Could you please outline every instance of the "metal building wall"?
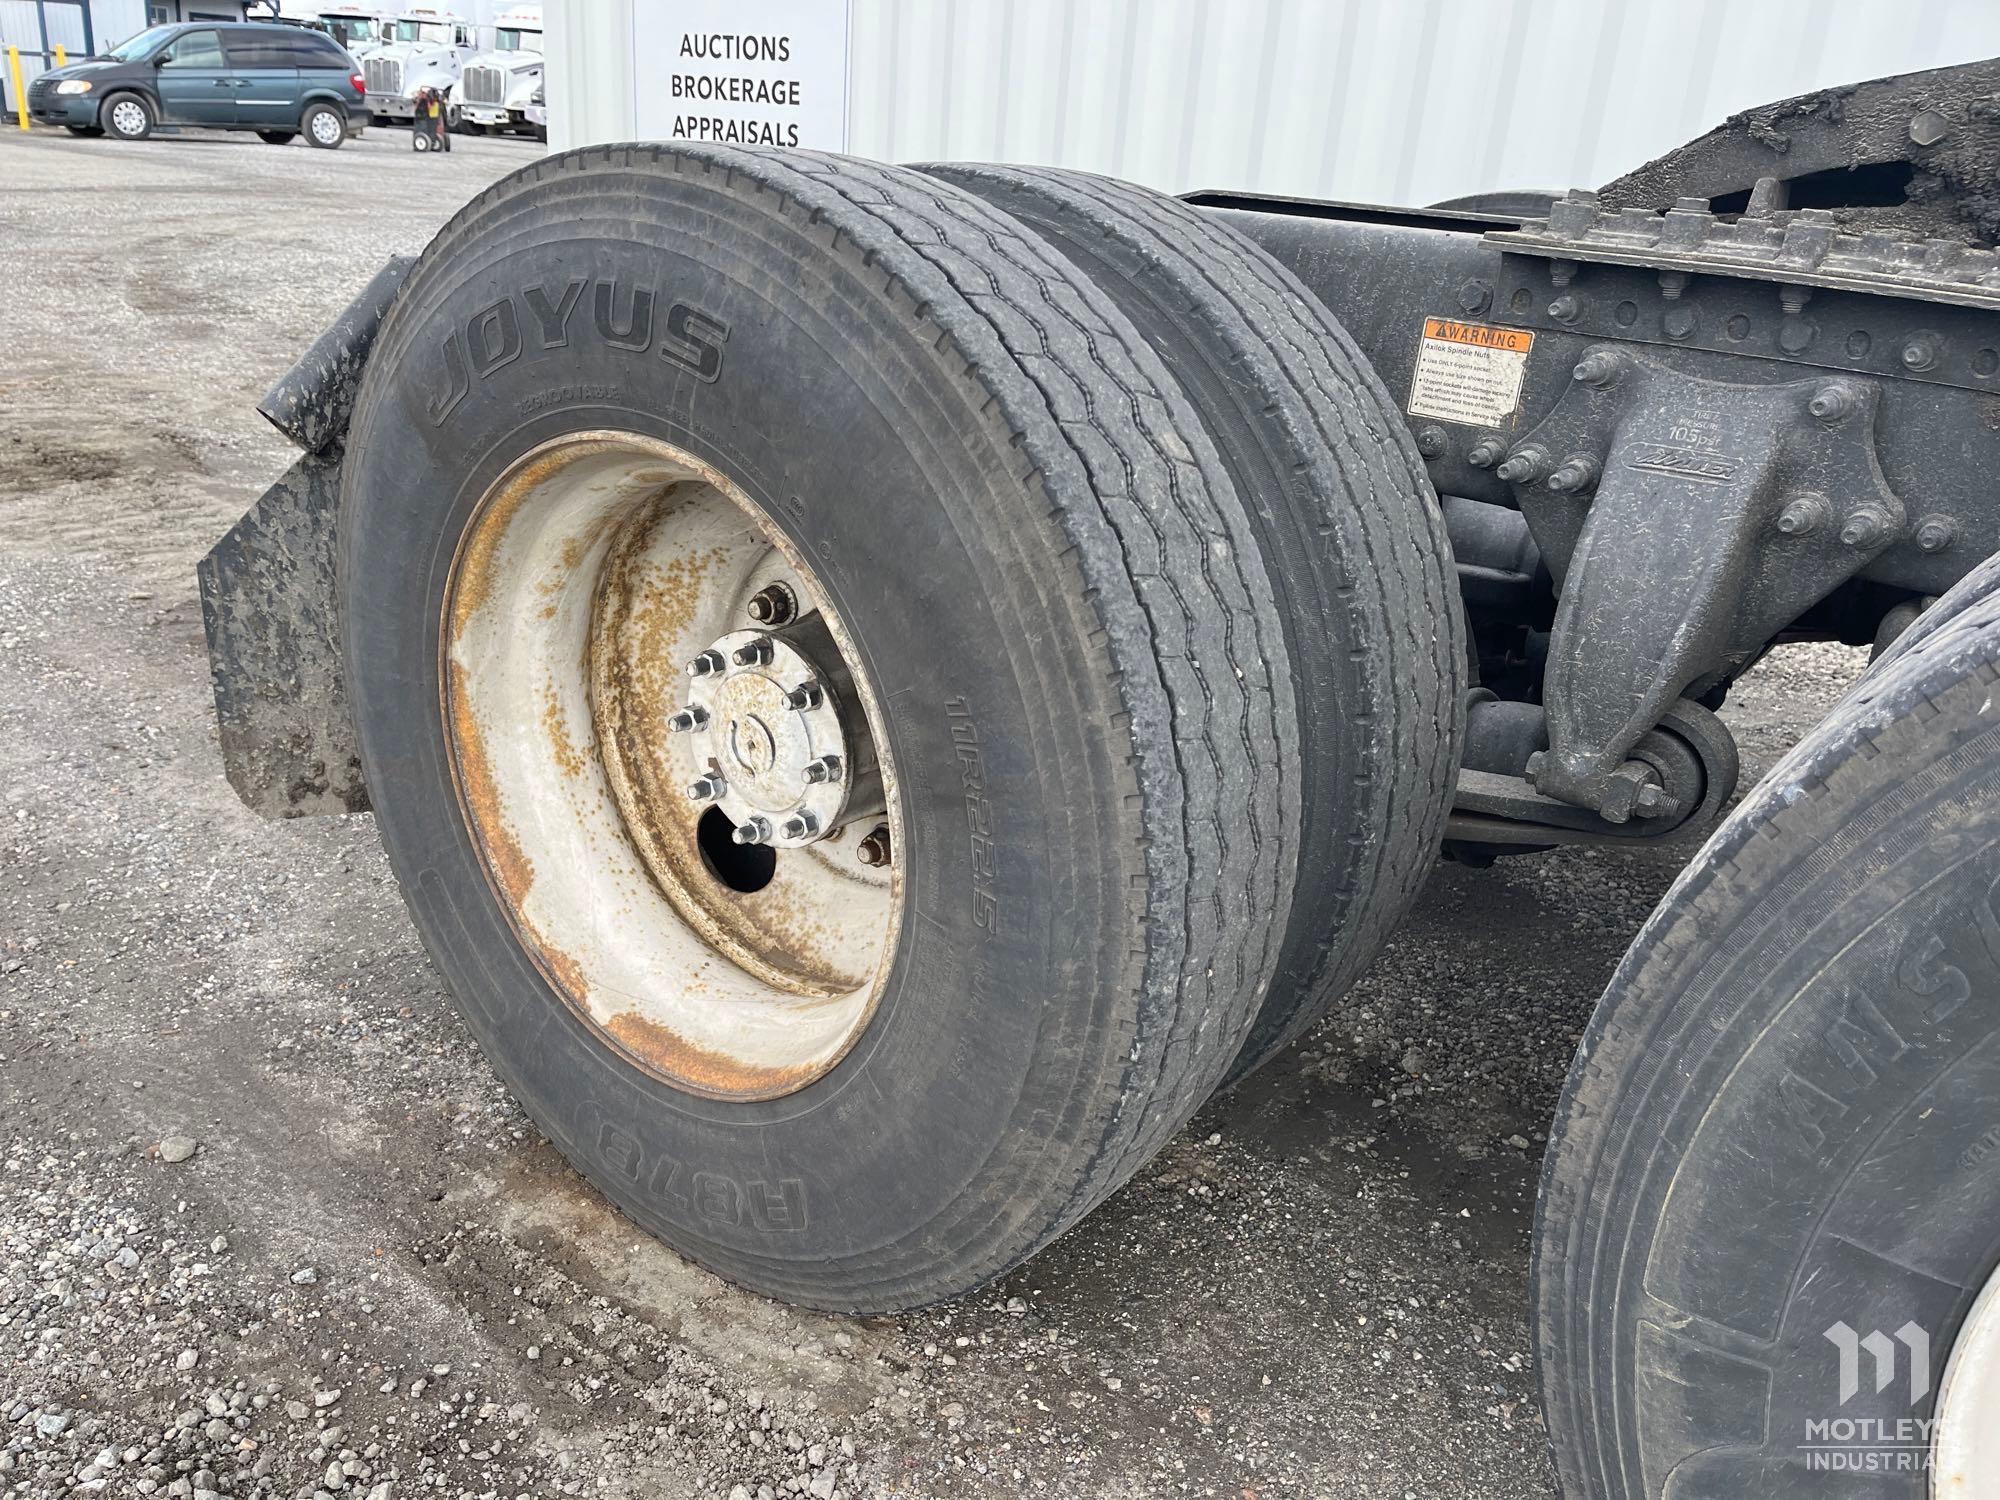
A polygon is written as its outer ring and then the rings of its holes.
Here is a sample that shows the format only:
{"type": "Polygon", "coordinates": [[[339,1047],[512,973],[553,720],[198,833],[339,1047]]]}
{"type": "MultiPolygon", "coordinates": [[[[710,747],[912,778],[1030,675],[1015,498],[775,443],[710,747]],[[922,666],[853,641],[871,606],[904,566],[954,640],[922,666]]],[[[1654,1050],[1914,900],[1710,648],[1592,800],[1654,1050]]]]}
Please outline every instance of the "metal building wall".
{"type": "MultiPolygon", "coordinates": [[[[1079,166],[1175,191],[1210,186],[1420,204],[1486,188],[1595,186],[1699,133],[1736,109],[1822,86],[2000,54],[2000,5],[1991,0],[850,0],[849,150],[887,160],[988,159],[1079,166]]],[[[634,90],[653,76],[652,62],[630,56],[632,7],[672,0],[551,0],[552,145],[630,138],[634,90]]],[[[756,31],[757,0],[742,0],[741,27],[756,31]]]]}

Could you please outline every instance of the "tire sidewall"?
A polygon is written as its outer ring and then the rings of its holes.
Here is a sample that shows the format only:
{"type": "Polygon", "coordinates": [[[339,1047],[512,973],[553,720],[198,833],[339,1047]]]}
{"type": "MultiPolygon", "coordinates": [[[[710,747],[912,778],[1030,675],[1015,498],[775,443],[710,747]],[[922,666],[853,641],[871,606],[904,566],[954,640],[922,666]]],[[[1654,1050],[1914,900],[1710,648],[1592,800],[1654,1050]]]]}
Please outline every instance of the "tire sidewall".
{"type": "MultiPolygon", "coordinates": [[[[1613,1496],[1659,1493],[1650,1480],[1685,1464],[1678,1482],[1717,1495],[1771,1494],[1813,1462],[1851,1461],[1894,1424],[1932,1416],[1952,1341],[2000,1257],[2000,739],[1982,708],[1994,695],[1995,623],[1939,634],[1850,699],[1764,781],[1662,903],[1622,965],[1589,1028],[1558,1112],[1544,1179],[1534,1267],[1544,1393],[1559,1470],[1571,1492],[1613,1496]],[[1883,1339],[1860,1355],[1860,1388],[1843,1392],[1840,1339],[1883,1339]],[[1887,1349],[1897,1373],[1875,1390],[1877,1350],[1887,1349]],[[1806,1456],[1816,1435],[1842,1460],[1806,1456]],[[1927,1358],[1924,1378],[1912,1384],[1911,1361],[1927,1358]]],[[[1855,1498],[1907,1496],[1910,1472],[1843,1472],[1841,1493],[1855,1498]]]]}
{"type": "Polygon", "coordinates": [[[1129,790],[1097,724],[1071,722],[1103,687],[1088,655],[1038,657],[1023,644],[1026,623],[1084,628],[1049,584],[1065,568],[1054,529],[1025,502],[1019,458],[914,315],[825,253],[830,238],[694,185],[642,225],[621,222],[588,196],[510,214],[413,274],[372,358],[349,449],[341,534],[349,679],[377,821],[419,925],[476,1034],[538,1124],[634,1217],[710,1264],[778,1286],[797,1265],[799,1298],[819,1300],[805,1268],[852,1257],[946,1264],[947,1244],[884,1246],[883,1222],[927,1224],[983,1182],[987,1220],[1005,1219],[1012,1174],[1035,1166],[1000,1150],[1012,1131],[1058,1129],[1114,1059],[1127,991],[1131,875],[1101,814],[1129,790]],[[906,903],[891,976],[867,1031],[830,1073],[797,1093],[759,1104],[704,1100],[633,1068],[562,1001],[514,938],[457,810],[437,703],[439,624],[456,543],[485,489],[531,450],[566,434],[612,428],[669,442],[730,475],[807,560],[852,637],[883,710],[907,836],[898,852],[906,903]],[[556,302],[582,266],[589,281],[552,348],[527,293],[556,302]],[[720,351],[717,369],[671,328],[680,308],[720,351]],[[654,293],[650,338],[624,337],[637,289],[654,293]],[[443,351],[456,339],[473,373],[461,396],[443,351]]]}

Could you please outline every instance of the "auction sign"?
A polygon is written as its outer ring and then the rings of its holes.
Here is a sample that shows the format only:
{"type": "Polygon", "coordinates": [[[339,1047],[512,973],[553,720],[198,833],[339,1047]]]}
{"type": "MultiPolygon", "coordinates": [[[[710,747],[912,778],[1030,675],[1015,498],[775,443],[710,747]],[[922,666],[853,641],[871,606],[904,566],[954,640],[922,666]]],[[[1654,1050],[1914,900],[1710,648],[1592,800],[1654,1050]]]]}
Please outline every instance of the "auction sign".
{"type": "Polygon", "coordinates": [[[845,150],[847,138],[849,0],[636,0],[634,7],[634,97],[638,138],[845,150]]]}

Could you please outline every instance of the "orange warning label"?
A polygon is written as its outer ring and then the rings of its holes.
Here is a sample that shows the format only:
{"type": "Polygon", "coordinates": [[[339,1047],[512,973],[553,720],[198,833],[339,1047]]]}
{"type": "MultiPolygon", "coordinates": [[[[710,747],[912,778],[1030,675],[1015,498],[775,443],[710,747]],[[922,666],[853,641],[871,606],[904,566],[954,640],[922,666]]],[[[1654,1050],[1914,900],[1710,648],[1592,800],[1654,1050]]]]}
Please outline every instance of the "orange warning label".
{"type": "Polygon", "coordinates": [[[1413,415],[1431,417],[1466,425],[1492,427],[1506,425],[1518,407],[1526,363],[1535,336],[1529,331],[1429,317],[1424,320],[1407,409],[1413,415]]]}
{"type": "Polygon", "coordinates": [[[1460,322],[1444,318],[1426,317],[1424,327],[1425,338],[1525,354],[1530,351],[1535,335],[1529,331],[1460,322]]]}

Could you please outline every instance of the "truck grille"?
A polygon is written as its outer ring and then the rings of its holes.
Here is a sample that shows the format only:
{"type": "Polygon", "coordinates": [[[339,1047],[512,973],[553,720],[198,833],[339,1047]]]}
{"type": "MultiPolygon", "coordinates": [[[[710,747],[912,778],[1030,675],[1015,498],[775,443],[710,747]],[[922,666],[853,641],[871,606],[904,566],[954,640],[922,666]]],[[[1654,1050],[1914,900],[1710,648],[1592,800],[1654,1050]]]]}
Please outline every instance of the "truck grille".
{"type": "Polygon", "coordinates": [[[488,66],[475,66],[464,69],[459,87],[462,99],[470,103],[497,105],[505,102],[506,73],[501,68],[488,66]]]}
{"type": "Polygon", "coordinates": [[[401,59],[372,57],[365,60],[363,66],[367,93],[400,96],[402,84],[403,66],[401,59]]]}

